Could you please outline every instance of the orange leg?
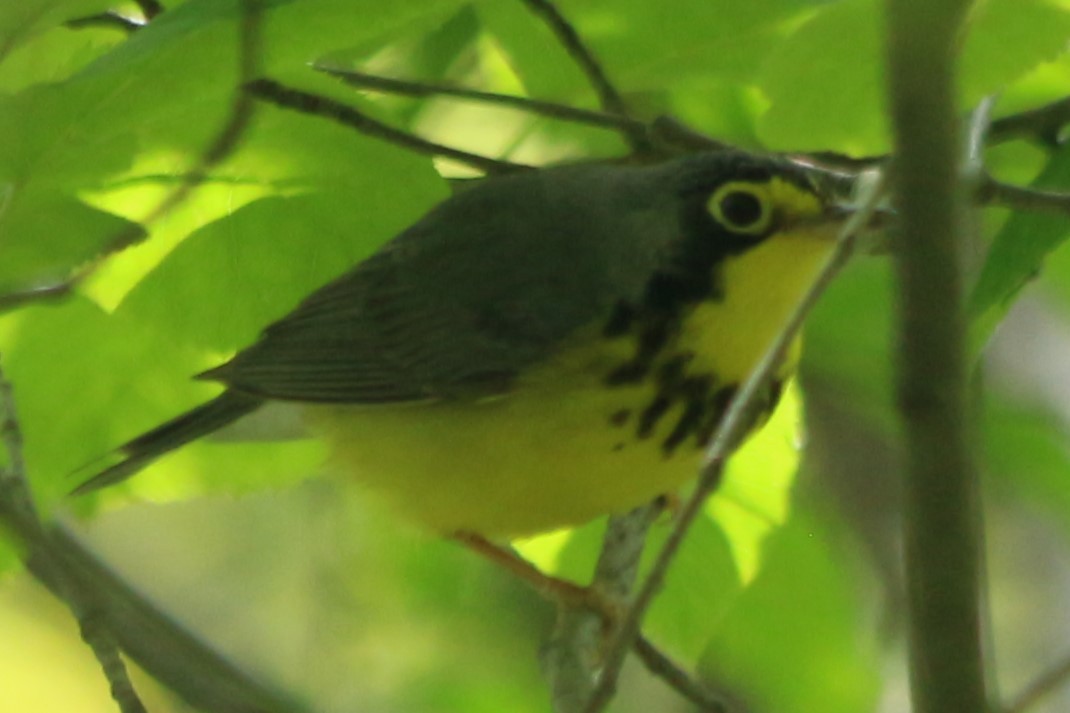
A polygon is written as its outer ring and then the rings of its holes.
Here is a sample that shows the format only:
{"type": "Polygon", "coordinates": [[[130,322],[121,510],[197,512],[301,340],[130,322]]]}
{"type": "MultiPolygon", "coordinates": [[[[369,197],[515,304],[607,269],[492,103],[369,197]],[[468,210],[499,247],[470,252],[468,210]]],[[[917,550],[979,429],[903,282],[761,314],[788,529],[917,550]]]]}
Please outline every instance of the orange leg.
{"type": "Polygon", "coordinates": [[[614,620],[620,606],[607,601],[606,597],[590,587],[585,587],[570,581],[543,573],[539,569],[510,549],[494,543],[477,534],[466,532],[458,532],[451,535],[453,539],[487,560],[499,566],[533,587],[537,593],[554,602],[570,607],[584,607],[598,612],[610,620],[614,620]]]}

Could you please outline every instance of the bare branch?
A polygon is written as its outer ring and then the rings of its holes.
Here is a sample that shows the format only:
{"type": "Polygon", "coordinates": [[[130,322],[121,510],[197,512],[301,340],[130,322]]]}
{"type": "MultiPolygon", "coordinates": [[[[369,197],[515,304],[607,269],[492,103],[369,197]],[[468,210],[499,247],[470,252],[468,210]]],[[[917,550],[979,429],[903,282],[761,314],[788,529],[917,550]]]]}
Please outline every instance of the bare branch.
{"type": "Polygon", "coordinates": [[[12,387],[0,367],[0,431],[7,456],[7,467],[0,469],[0,522],[20,540],[20,544],[37,558],[41,570],[48,572],[58,591],[78,621],[83,639],[94,653],[108,681],[113,698],[123,713],[145,713],[145,709],[132,684],[114,638],[106,626],[99,626],[98,609],[93,593],[81,587],[65,568],[62,555],[53,542],[50,531],[40,521],[26,477],[26,465],[23,455],[23,440],[12,387]]]}
{"type": "Polygon", "coordinates": [[[70,29],[100,28],[109,29],[115,29],[130,34],[142,28],[144,24],[138,20],[114,11],[108,11],[87,16],[72,19],[65,22],[64,26],[70,29]]]}
{"type": "Polygon", "coordinates": [[[896,146],[895,176],[898,217],[894,253],[899,282],[898,319],[899,346],[898,403],[906,445],[903,528],[909,619],[909,656],[912,699],[916,713],[983,711],[986,707],[984,661],[981,649],[980,537],[977,477],[968,425],[966,337],[960,252],[964,220],[964,190],[961,179],[960,118],[956,109],[954,48],[970,1],[956,0],[935,4],[922,0],[888,0],[889,87],[896,146]]]}
{"type": "Polygon", "coordinates": [[[1031,187],[1021,187],[1001,182],[989,176],[983,176],[978,187],[978,198],[985,204],[1000,206],[1021,211],[1055,213],[1070,217],[1070,193],[1042,189],[1031,187]]]}
{"type": "Polygon", "coordinates": [[[165,7],[157,0],[135,0],[135,4],[138,6],[146,20],[150,21],[163,12],[165,7]]]}
{"type": "Polygon", "coordinates": [[[673,661],[644,636],[640,635],[635,639],[634,650],[649,671],[666,681],[671,687],[687,700],[694,704],[700,713],[727,713],[731,707],[722,697],[692,677],[681,667],[673,661]]]}
{"type": "Polygon", "coordinates": [[[387,93],[414,97],[447,96],[516,109],[553,119],[630,132],[645,133],[648,126],[643,122],[623,115],[577,108],[552,102],[524,97],[470,89],[439,82],[421,82],[383,77],[348,69],[314,66],[317,70],[334,76],[352,86],[381,91],[387,93]]]}
{"type": "MultiPolygon", "coordinates": [[[[62,567],[63,576],[76,583],[80,591],[92,593],[95,605],[94,618],[89,627],[106,628],[122,650],[140,666],[198,710],[213,711],[260,711],[264,713],[300,713],[308,709],[284,694],[262,684],[172,618],[100,560],[76,534],[60,525],[52,525],[50,529],[52,549],[62,567]]],[[[65,599],[62,579],[45,551],[38,547],[29,550],[26,565],[29,571],[58,598],[65,599]]]]}
{"type": "Polygon", "coordinates": [[[1063,132],[1070,120],[1070,96],[1043,106],[1004,117],[993,121],[989,135],[989,145],[1017,138],[1031,139],[1052,148],[1057,147],[1063,143],[1063,132]]]}
{"type": "Polygon", "coordinates": [[[602,611],[582,606],[571,606],[565,600],[559,603],[558,620],[553,633],[541,656],[550,685],[555,713],[581,713],[589,699],[595,683],[608,626],[616,625],[616,612],[624,608],[634,585],[648,530],[661,510],[657,502],[638,507],[627,514],[610,517],[590,589],[594,599],[605,602],[612,611],[602,611]]]}
{"type": "MultiPolygon", "coordinates": [[[[598,97],[603,110],[609,113],[627,117],[632,115],[623,99],[610,80],[607,74],[592,52],[583,42],[576,30],[550,0],[521,0],[532,12],[544,21],[587,78],[598,97]]],[[[643,130],[628,129],[623,132],[634,153],[644,153],[650,151],[652,147],[644,127],[643,130]]]]}
{"type": "Polygon", "coordinates": [[[246,84],[247,94],[281,107],[329,118],[369,136],[375,137],[422,155],[437,156],[452,159],[486,172],[498,174],[530,169],[529,166],[473,154],[427,140],[385,124],[350,106],[319,95],[292,88],[270,79],[262,78],[246,84]]]}

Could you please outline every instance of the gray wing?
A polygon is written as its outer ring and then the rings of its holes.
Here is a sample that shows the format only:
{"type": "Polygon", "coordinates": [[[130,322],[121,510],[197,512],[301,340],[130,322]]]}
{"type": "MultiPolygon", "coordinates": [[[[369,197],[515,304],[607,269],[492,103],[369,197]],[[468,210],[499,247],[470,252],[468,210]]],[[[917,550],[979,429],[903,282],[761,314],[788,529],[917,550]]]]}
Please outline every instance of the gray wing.
{"type": "Polygon", "coordinates": [[[628,220],[631,214],[672,221],[673,211],[653,200],[649,184],[641,190],[623,178],[636,171],[602,166],[577,166],[489,180],[444,202],[364,262],[311,295],[291,313],[265,330],[258,341],[226,364],[202,375],[257,397],[311,402],[380,403],[504,394],[519,371],[552,353],[576,329],[604,318],[618,299],[635,296],[649,273],[659,251],[633,233],[646,220],[628,220]]]}

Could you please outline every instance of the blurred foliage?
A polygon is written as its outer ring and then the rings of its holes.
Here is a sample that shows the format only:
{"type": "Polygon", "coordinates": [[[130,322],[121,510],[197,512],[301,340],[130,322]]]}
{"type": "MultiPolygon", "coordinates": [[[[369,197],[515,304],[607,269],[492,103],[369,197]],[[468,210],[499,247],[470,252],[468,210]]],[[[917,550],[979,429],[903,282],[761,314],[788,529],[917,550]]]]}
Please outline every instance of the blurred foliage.
{"type": "MultiPolygon", "coordinates": [[[[0,355],[17,392],[32,484],[44,509],[93,512],[93,541],[141,587],[236,659],[312,702],[318,710],[539,711],[547,708],[534,654],[553,612],[517,583],[452,546],[413,532],[352,490],[317,478],[324,455],[315,443],[193,444],[120,487],[76,502],[63,500],[70,487],[116,444],[213,394],[213,387],[187,379],[238,349],[313,288],[369,253],[449,193],[442,176],[458,167],[420,158],[327,121],[260,104],[237,149],[135,245],[96,264],[120,234],[137,237],[138,226],[192,169],[227,118],[237,81],[238,0],[174,0],[156,20],[135,32],[62,24],[112,5],[88,0],[0,2],[0,295],[46,287],[91,264],[94,272],[65,298],[0,314],[0,355]]],[[[840,277],[808,324],[805,393],[787,401],[772,425],[733,466],[729,480],[690,538],[650,619],[650,636],[758,712],[894,710],[902,690],[894,665],[900,644],[894,565],[894,533],[870,525],[894,515],[896,490],[894,466],[872,454],[894,449],[890,269],[883,258],[865,258],[840,277]],[[830,428],[815,428],[801,477],[797,478],[800,401],[830,428]]],[[[747,147],[873,154],[889,147],[882,89],[881,4],[873,0],[678,0],[671,11],[648,0],[560,0],[560,6],[643,117],[669,113],[721,139],[747,147]]],[[[350,90],[308,68],[315,61],[594,107],[585,79],[543,26],[516,0],[274,0],[267,2],[257,72],[349,102],[373,115],[456,146],[538,163],[623,153],[620,137],[499,108],[440,99],[412,100],[350,90]]],[[[973,343],[986,364],[978,440],[988,457],[995,620],[1012,622],[1007,649],[1032,653],[1000,664],[1024,682],[1070,635],[1057,604],[1066,584],[1037,599],[1029,615],[1004,612],[999,594],[1049,582],[1045,568],[1002,574],[1015,555],[1000,533],[1026,530],[1021,513],[1053,523],[1040,544],[1065,555],[1070,528],[1069,391],[1049,386],[1070,381],[1065,356],[1036,346],[1070,336],[1070,253],[1059,248],[1070,231],[1065,217],[991,212],[976,248],[978,277],[971,289],[973,343]],[[1017,298],[1041,316],[1021,322],[1017,298]]],[[[1070,4],[1063,0],[988,0],[979,4],[962,47],[962,109],[998,93],[997,115],[1062,98],[1070,85],[1070,4]]],[[[19,711],[110,710],[106,690],[65,615],[21,574],[0,542],[0,566],[9,573],[0,595],[0,629],[26,645],[0,653],[0,689],[19,711]]],[[[1000,178],[1070,191],[1069,156],[1020,141],[991,150],[991,165],[1000,178]]],[[[601,524],[521,544],[542,566],[578,579],[589,577],[601,524]]],[[[614,710],[684,709],[639,670],[631,670],[614,710]]],[[[151,689],[152,710],[183,710],[163,692],[151,689]]]]}

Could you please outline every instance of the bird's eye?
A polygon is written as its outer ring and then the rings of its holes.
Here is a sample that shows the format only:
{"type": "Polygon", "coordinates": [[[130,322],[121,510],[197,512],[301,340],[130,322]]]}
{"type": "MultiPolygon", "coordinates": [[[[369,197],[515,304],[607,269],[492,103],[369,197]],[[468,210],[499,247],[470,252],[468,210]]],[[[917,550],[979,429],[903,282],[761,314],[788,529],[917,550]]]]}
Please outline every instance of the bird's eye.
{"type": "Polygon", "coordinates": [[[773,220],[772,204],[765,185],[736,182],[730,182],[719,187],[710,198],[707,205],[713,218],[729,231],[750,236],[760,236],[768,232],[773,220]]]}

